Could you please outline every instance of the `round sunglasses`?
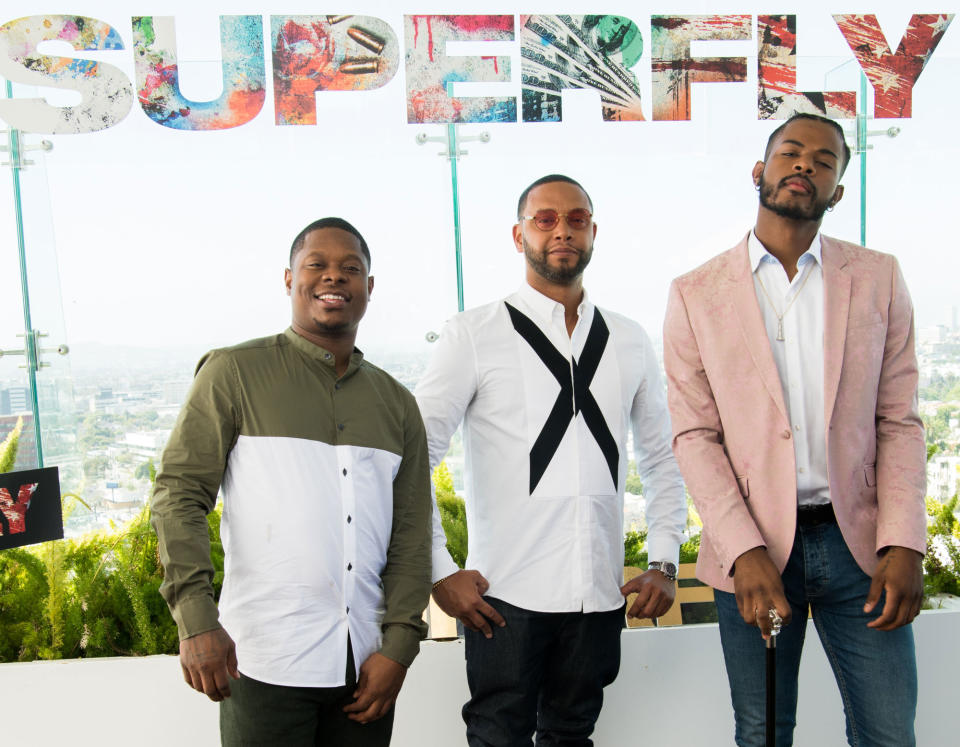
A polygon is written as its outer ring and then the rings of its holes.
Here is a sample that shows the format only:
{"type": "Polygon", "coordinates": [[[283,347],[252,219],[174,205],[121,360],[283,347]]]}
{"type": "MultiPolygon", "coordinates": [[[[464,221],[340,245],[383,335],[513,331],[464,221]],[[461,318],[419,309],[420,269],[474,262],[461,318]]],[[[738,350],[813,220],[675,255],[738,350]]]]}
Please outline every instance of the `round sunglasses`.
{"type": "Polygon", "coordinates": [[[537,210],[533,216],[521,216],[521,220],[532,220],[537,228],[543,231],[549,231],[556,227],[561,217],[565,218],[568,225],[574,229],[585,229],[591,222],[592,214],[589,210],[582,208],[577,208],[564,214],[552,209],[545,209],[537,210]]]}

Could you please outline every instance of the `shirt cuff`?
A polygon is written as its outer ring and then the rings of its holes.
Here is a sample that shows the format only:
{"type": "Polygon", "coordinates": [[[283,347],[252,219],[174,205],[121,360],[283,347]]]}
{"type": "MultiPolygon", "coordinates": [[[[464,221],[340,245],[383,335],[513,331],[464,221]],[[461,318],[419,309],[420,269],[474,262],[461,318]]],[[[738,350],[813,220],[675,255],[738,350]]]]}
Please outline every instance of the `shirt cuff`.
{"type": "Polygon", "coordinates": [[[421,637],[419,631],[407,625],[399,624],[392,624],[384,626],[380,653],[384,656],[400,664],[405,667],[409,667],[419,652],[420,641],[421,637]]]}
{"type": "Polygon", "coordinates": [[[672,562],[675,566],[679,564],[679,545],[673,540],[656,537],[650,538],[648,536],[647,551],[648,561],[672,562]]]}
{"type": "Polygon", "coordinates": [[[186,598],[180,601],[171,612],[178,628],[179,639],[183,640],[201,633],[220,628],[218,608],[210,595],[203,595],[186,598]]]}
{"type": "Polygon", "coordinates": [[[460,570],[445,547],[435,548],[432,555],[432,584],[435,584],[442,579],[447,577],[460,570]]]}

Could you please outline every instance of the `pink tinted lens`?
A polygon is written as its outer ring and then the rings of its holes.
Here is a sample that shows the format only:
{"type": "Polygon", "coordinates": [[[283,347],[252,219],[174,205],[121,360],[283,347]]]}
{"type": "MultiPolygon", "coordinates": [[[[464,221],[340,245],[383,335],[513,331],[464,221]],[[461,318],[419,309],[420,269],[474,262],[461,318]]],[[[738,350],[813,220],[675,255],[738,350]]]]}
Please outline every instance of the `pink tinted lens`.
{"type": "Polygon", "coordinates": [[[537,210],[534,217],[534,221],[537,227],[542,230],[550,230],[556,226],[559,219],[559,215],[557,211],[549,209],[537,210]]]}

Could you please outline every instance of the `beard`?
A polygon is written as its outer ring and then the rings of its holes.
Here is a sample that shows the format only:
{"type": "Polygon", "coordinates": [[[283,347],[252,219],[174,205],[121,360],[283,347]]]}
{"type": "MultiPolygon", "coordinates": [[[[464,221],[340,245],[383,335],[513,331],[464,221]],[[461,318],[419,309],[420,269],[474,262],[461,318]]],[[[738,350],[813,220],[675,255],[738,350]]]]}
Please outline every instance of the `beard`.
{"type": "Polygon", "coordinates": [[[592,254],[592,248],[585,250],[580,250],[576,263],[571,265],[551,266],[548,261],[548,250],[544,249],[538,253],[530,246],[524,236],[522,243],[526,259],[530,267],[541,277],[549,282],[561,285],[568,285],[572,283],[581,275],[591,260],[592,254]]]}
{"type": "Polygon", "coordinates": [[[813,191],[810,195],[810,201],[806,204],[779,204],[774,201],[775,194],[788,179],[795,178],[795,174],[786,177],[775,187],[767,183],[761,173],[759,184],[759,199],[761,205],[777,215],[785,218],[800,221],[821,221],[831,201],[830,197],[819,201],[816,190],[811,184],[810,186],[813,191]]]}

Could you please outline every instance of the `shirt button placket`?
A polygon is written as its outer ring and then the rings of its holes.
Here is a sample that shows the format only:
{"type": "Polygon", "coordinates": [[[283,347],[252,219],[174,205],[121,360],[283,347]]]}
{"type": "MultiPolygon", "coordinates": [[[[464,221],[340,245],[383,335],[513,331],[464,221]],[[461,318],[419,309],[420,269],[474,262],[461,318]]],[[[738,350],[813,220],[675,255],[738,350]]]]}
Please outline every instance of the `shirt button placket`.
{"type": "Polygon", "coordinates": [[[344,576],[343,589],[344,596],[345,614],[349,614],[350,608],[353,604],[353,597],[356,555],[356,525],[353,519],[355,512],[355,495],[351,454],[351,446],[337,446],[338,460],[338,477],[340,484],[341,506],[342,515],[343,547],[342,565],[344,576]]]}

